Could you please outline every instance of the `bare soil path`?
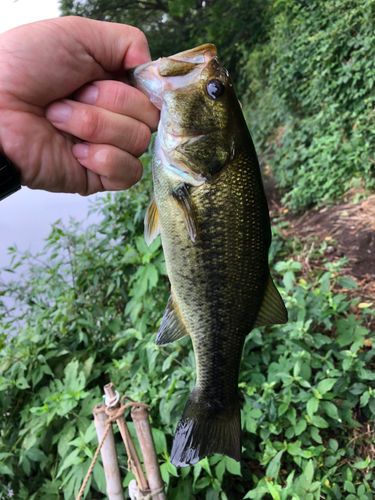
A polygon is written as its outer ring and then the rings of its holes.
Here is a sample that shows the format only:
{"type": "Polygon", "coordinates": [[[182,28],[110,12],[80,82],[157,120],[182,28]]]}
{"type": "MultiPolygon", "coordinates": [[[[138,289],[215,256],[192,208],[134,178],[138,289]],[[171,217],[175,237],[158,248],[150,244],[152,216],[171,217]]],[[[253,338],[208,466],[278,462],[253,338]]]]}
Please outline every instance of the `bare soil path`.
{"type": "Polygon", "coordinates": [[[324,259],[329,262],[335,262],[347,256],[349,265],[342,270],[344,275],[352,277],[358,285],[355,295],[367,302],[373,302],[375,320],[375,194],[355,203],[349,201],[331,207],[313,208],[302,214],[290,214],[286,208],[282,206],[275,184],[266,180],[265,184],[266,192],[272,217],[277,217],[290,223],[283,233],[285,238],[297,237],[305,246],[301,258],[306,270],[323,267],[322,258],[314,260],[312,250],[315,246],[320,247],[323,242],[327,243],[324,255],[324,259]]]}

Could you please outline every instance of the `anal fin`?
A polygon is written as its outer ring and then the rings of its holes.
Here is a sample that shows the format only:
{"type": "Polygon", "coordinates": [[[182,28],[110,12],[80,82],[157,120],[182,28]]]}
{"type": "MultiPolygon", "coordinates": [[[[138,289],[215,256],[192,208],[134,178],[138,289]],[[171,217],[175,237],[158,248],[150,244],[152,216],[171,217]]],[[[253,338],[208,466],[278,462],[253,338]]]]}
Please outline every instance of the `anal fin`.
{"type": "Polygon", "coordinates": [[[146,244],[149,246],[152,242],[160,233],[160,225],[159,214],[155,200],[155,196],[153,196],[147,209],[144,222],[145,232],[144,231],[146,244]]]}
{"type": "Polygon", "coordinates": [[[162,345],[174,342],[181,339],[189,334],[183,322],[180,314],[174,303],[173,299],[171,294],[168,300],[166,308],[159,329],[157,336],[155,341],[156,345],[162,345]]]}
{"type": "Polygon", "coordinates": [[[262,304],[256,320],[254,324],[254,328],[262,326],[278,324],[285,324],[288,320],[288,314],[283,301],[270,275],[268,281],[262,304]]]}
{"type": "Polygon", "coordinates": [[[193,203],[190,196],[189,190],[186,184],[182,183],[180,186],[171,193],[173,197],[176,201],[181,212],[186,229],[192,242],[194,243],[197,235],[197,221],[193,203]]]}

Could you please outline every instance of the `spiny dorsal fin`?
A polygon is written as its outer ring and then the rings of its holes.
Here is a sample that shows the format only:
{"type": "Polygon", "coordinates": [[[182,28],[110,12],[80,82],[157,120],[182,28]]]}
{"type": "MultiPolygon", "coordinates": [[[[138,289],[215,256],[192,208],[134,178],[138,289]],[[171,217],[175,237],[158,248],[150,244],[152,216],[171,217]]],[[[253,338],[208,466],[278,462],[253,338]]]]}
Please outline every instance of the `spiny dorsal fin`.
{"type": "Polygon", "coordinates": [[[176,190],[172,191],[172,196],[176,201],[181,211],[185,226],[191,240],[194,244],[197,234],[197,223],[196,216],[193,203],[190,196],[189,190],[186,184],[182,183],[176,190]]]}
{"type": "Polygon", "coordinates": [[[278,324],[285,324],[288,320],[288,314],[283,301],[270,275],[267,285],[266,290],[262,304],[256,320],[254,324],[254,328],[262,326],[278,324]]]}
{"type": "Polygon", "coordinates": [[[175,342],[188,335],[188,333],[180,315],[179,310],[175,306],[172,295],[169,298],[156,339],[156,345],[162,345],[175,342]]]}
{"type": "Polygon", "coordinates": [[[155,200],[155,196],[153,196],[148,207],[146,212],[144,221],[145,233],[145,240],[148,247],[152,242],[158,235],[160,232],[160,228],[159,213],[156,204],[155,200]]]}

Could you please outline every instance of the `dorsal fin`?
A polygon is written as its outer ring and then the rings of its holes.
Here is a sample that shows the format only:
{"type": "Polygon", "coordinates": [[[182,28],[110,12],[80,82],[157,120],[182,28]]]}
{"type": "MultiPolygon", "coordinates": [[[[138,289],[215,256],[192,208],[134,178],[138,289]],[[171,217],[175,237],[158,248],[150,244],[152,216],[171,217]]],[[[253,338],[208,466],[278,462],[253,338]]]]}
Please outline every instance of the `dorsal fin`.
{"type": "Polygon", "coordinates": [[[155,200],[155,196],[153,196],[150,202],[146,212],[144,221],[145,233],[144,231],[146,244],[149,246],[152,242],[160,233],[160,225],[159,214],[155,200]]]}
{"type": "Polygon", "coordinates": [[[189,190],[186,184],[182,183],[180,186],[171,193],[173,197],[176,201],[181,211],[185,226],[191,240],[194,244],[197,234],[197,221],[193,203],[190,196],[189,190]]]}
{"type": "Polygon", "coordinates": [[[254,324],[254,328],[262,326],[278,324],[285,324],[288,320],[288,314],[283,301],[270,275],[268,281],[262,304],[256,320],[254,324]]]}
{"type": "Polygon", "coordinates": [[[178,309],[175,305],[171,294],[169,298],[156,339],[156,345],[162,345],[175,342],[188,335],[186,328],[182,320],[180,313],[178,309]]]}

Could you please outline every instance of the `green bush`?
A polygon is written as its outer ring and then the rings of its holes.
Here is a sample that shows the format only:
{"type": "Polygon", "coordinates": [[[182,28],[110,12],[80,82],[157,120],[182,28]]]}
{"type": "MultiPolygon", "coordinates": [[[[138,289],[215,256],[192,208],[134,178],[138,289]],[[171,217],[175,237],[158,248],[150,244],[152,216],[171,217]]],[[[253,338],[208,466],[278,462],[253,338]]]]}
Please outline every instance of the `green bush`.
{"type": "Polygon", "coordinates": [[[352,187],[363,185],[367,188],[375,188],[374,156],[375,144],[374,86],[375,76],[375,62],[372,54],[375,41],[374,0],[274,0],[269,10],[269,41],[250,53],[244,60],[245,72],[250,79],[252,92],[246,113],[256,143],[273,168],[275,176],[286,193],[284,200],[293,210],[300,210],[314,203],[329,203],[352,187]]]}
{"type": "MultiPolygon", "coordinates": [[[[154,346],[155,336],[169,293],[164,261],[159,239],[147,248],[143,238],[143,218],[150,194],[150,181],[145,180],[129,192],[110,196],[96,208],[104,211],[104,220],[82,233],[73,222],[68,229],[57,223],[47,241],[46,252],[34,260],[26,275],[1,289],[1,295],[16,300],[13,311],[1,306],[0,377],[0,499],[48,500],[54,498],[69,500],[75,498],[97,445],[91,414],[93,406],[101,401],[102,387],[111,380],[119,392],[151,405],[152,424],[163,477],[168,486],[168,499],[220,499],[263,498],[305,500],[372,499],[375,488],[371,442],[373,434],[363,434],[363,427],[375,419],[375,378],[372,361],[375,350],[363,345],[371,336],[368,321],[370,311],[364,307],[362,318],[356,318],[349,310],[359,299],[349,299],[345,290],[356,286],[351,278],[341,278],[339,265],[326,264],[326,271],[311,274],[307,280],[298,277],[302,265],[288,257],[288,249],[276,229],[270,256],[278,256],[275,272],[290,315],[290,322],[282,327],[253,330],[246,340],[239,385],[242,399],[243,455],[240,464],[217,454],[191,467],[177,470],[168,460],[174,429],[195,379],[195,362],[189,338],[169,346],[154,346]]],[[[106,498],[103,467],[98,462],[85,494],[87,499],[106,498]]],[[[119,439],[118,452],[126,486],[132,477],[123,470],[127,463],[124,447],[119,439]]],[[[12,268],[30,257],[15,254],[12,268]]]]}

